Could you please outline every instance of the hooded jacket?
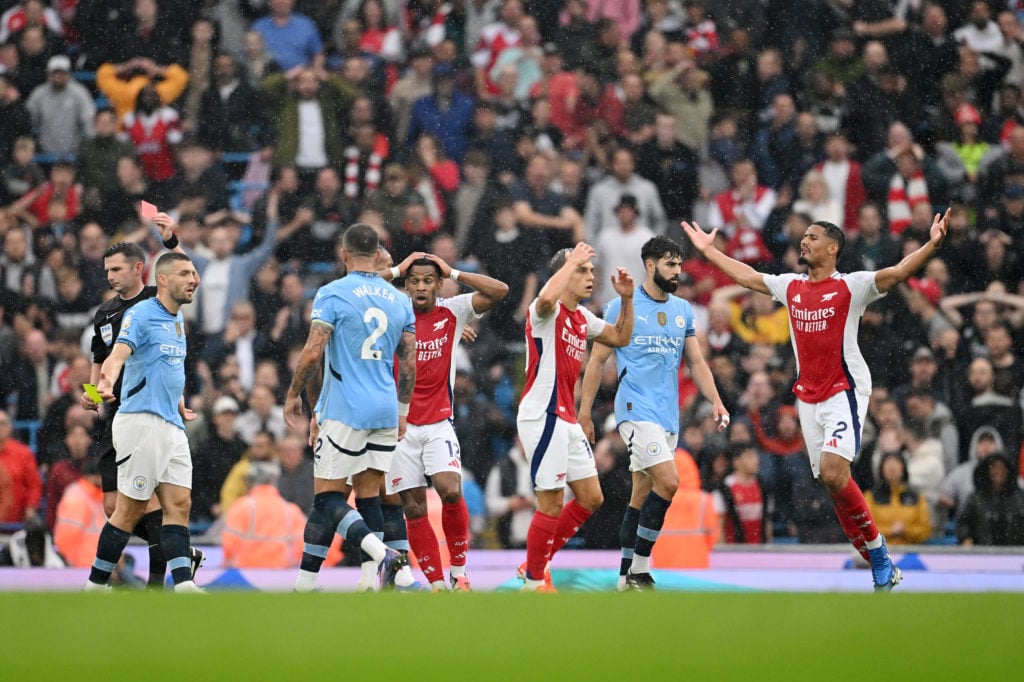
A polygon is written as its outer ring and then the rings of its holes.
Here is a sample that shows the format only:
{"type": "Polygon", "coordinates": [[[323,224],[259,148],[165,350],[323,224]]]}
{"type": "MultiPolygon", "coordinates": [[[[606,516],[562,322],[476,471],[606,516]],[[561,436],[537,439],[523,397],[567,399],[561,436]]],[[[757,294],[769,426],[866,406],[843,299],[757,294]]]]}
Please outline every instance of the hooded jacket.
{"type": "Polygon", "coordinates": [[[998,452],[1004,452],[1004,442],[999,432],[991,426],[982,426],[975,430],[971,437],[968,452],[968,460],[950,471],[941,483],[939,490],[941,502],[946,506],[953,505],[953,519],[958,518],[965,508],[968,499],[974,492],[974,473],[978,463],[978,442],[984,434],[993,437],[998,452]]]}
{"type": "Polygon", "coordinates": [[[957,536],[959,543],[969,539],[976,545],[1024,545],[1024,492],[1018,487],[1016,470],[1011,460],[1001,453],[994,453],[980,462],[974,472],[975,491],[968,500],[965,508],[957,523],[957,536]],[[999,489],[994,488],[989,472],[997,462],[1003,463],[1008,469],[1006,481],[999,489]]]}

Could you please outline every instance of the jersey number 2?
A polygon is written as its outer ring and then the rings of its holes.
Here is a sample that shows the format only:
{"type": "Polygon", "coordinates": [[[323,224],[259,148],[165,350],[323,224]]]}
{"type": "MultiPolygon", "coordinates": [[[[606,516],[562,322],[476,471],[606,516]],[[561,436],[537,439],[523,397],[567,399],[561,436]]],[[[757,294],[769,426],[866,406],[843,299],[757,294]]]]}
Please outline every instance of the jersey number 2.
{"type": "Polygon", "coordinates": [[[385,313],[381,308],[373,307],[366,310],[363,320],[368,326],[372,322],[376,322],[376,326],[370,333],[364,341],[361,348],[361,358],[365,360],[381,360],[383,354],[381,350],[373,348],[373,346],[381,336],[386,333],[388,326],[388,319],[385,313]]]}

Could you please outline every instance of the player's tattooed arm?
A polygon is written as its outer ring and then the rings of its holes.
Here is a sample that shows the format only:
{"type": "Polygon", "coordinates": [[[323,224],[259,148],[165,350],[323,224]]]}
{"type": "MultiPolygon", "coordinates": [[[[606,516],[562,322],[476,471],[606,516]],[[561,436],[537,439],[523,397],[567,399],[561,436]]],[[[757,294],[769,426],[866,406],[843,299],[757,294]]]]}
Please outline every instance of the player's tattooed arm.
{"type": "Polygon", "coordinates": [[[323,363],[321,362],[315,367],[306,384],[306,389],[307,403],[309,404],[311,411],[319,399],[322,388],[323,378],[323,363]]]}
{"type": "MultiPolygon", "coordinates": [[[[311,381],[318,383],[322,382],[321,362],[328,340],[332,332],[332,327],[314,321],[312,325],[305,345],[301,353],[296,367],[295,374],[287,395],[284,410],[285,419],[291,429],[296,429],[302,416],[301,399],[301,393],[308,388],[311,381]]],[[[315,403],[311,401],[311,409],[315,403]]]]}
{"type": "Polygon", "coordinates": [[[399,374],[397,387],[398,391],[398,403],[407,404],[411,401],[416,375],[416,344],[415,333],[406,331],[402,335],[396,350],[399,363],[399,374]]]}

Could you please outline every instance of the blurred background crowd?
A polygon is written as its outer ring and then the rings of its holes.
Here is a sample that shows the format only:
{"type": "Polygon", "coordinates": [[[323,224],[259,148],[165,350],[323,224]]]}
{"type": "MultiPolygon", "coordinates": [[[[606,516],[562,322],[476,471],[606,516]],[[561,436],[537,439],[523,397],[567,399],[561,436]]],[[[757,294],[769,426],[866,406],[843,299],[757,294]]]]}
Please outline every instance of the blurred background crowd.
{"type": "MultiPolygon", "coordinates": [[[[156,256],[160,237],[137,214],[143,198],[176,217],[180,242],[195,257],[203,280],[189,319],[188,401],[202,417],[188,427],[195,465],[193,530],[223,523],[233,503],[263,485],[307,511],[312,495],[311,463],[303,434],[288,434],[280,409],[317,286],[340,275],[336,238],[354,220],[375,225],[396,263],[413,250],[429,250],[461,269],[483,271],[510,284],[509,297],[479,324],[477,340],[461,350],[453,398],[476,540],[482,546],[522,547],[534,497],[515,440],[515,405],[522,384],[523,314],[545,278],[550,254],[581,239],[596,246],[600,283],[590,304],[597,312],[613,293],[605,280],[617,265],[643,279],[640,245],[657,233],[685,242],[677,223],[684,219],[719,228],[720,249],[767,272],[798,270],[796,244],[812,220],[834,221],[848,235],[840,269],[882,269],[925,241],[934,213],[951,209],[949,237],[921,274],[867,310],[859,335],[875,384],[856,474],[890,543],[1024,544],[1024,496],[1018,488],[1022,422],[1024,279],[1024,3],[1002,0],[334,0],[4,0],[0,2],[0,394],[0,522],[59,525],[61,499],[74,485],[79,508],[89,506],[91,415],[77,404],[91,365],[92,311],[109,295],[102,255],[117,240],[137,241],[156,256]]],[[[684,367],[680,374],[680,444],[698,464],[702,489],[713,495],[727,542],[844,542],[823,490],[810,476],[790,388],[795,375],[786,311],[775,302],[735,287],[698,255],[688,253],[678,294],[693,302],[701,341],[734,423],[719,436],[684,367]]],[[[607,503],[580,533],[586,547],[615,547],[629,483],[625,445],[607,425],[595,450],[607,503]]],[[[611,410],[616,374],[610,362],[594,417],[599,427],[611,410]]]]}

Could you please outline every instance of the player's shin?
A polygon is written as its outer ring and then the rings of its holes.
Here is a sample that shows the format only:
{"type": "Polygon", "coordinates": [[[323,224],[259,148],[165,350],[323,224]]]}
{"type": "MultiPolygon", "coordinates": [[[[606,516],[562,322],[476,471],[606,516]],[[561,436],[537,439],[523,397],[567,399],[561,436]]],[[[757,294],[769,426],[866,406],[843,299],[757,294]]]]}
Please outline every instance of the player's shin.
{"type": "MultiPolygon", "coordinates": [[[[383,532],[384,522],[381,501],[377,495],[372,497],[362,498],[356,498],[356,508],[374,537],[383,542],[383,532]]],[[[376,581],[377,560],[360,545],[362,551],[360,586],[372,585],[376,581]]]]}
{"type": "Polygon", "coordinates": [[[564,505],[557,522],[549,558],[554,556],[577,532],[586,520],[593,514],[574,499],[564,505]]]}
{"type": "Polygon", "coordinates": [[[460,577],[466,574],[467,553],[469,545],[469,513],[464,499],[460,496],[457,502],[442,504],[442,527],[448,547],[451,565],[451,573],[453,577],[460,577]]]}
{"type": "Polygon", "coordinates": [[[161,536],[161,530],[163,514],[162,510],[158,509],[144,515],[133,530],[133,534],[147,542],[149,553],[149,570],[148,587],[163,589],[167,564],[162,545],[161,536]]]}
{"type": "Polygon", "coordinates": [[[161,542],[170,572],[175,586],[192,581],[192,563],[188,527],[180,525],[162,525],[161,530],[161,542]]]}
{"type": "Polygon", "coordinates": [[[113,526],[108,522],[104,526],[100,534],[97,549],[97,554],[90,572],[89,582],[98,585],[106,585],[120,557],[130,538],[129,534],[113,526]]]}
{"type": "Polygon", "coordinates": [[[624,578],[632,563],[637,536],[637,531],[639,523],[640,510],[631,506],[627,506],[620,528],[620,540],[621,554],[620,569],[619,576],[624,578]]]}
{"type": "Polygon", "coordinates": [[[430,584],[432,589],[446,589],[441,561],[439,542],[427,516],[407,519],[409,542],[413,552],[426,579],[430,584]]]}
{"type": "Polygon", "coordinates": [[[629,570],[634,573],[650,572],[650,555],[657,540],[664,522],[665,516],[671,504],[671,500],[666,500],[652,490],[645,499],[639,512],[636,542],[631,566],[629,570]]]}
{"type": "Polygon", "coordinates": [[[538,511],[534,515],[527,533],[527,580],[542,580],[551,552],[555,531],[558,524],[558,518],[538,511]]]}
{"type": "Polygon", "coordinates": [[[861,549],[852,534],[859,533],[863,540],[865,550],[862,555],[868,550],[881,546],[882,542],[881,536],[874,521],[862,492],[854,480],[850,478],[844,488],[838,492],[832,492],[832,496],[837,515],[844,530],[859,552],[861,549]]]}

